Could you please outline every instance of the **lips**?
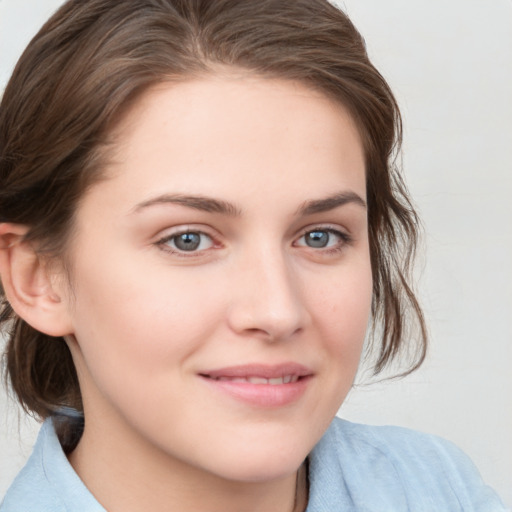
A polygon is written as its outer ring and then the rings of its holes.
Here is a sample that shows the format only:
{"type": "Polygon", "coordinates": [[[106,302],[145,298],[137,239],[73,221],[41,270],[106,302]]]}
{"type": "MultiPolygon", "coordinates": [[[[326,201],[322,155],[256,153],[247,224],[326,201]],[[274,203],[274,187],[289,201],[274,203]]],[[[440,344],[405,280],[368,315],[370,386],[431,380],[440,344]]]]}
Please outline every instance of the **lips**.
{"type": "Polygon", "coordinates": [[[202,376],[216,380],[231,380],[240,379],[244,381],[259,380],[251,383],[260,384],[280,384],[294,382],[303,377],[312,375],[313,371],[302,365],[295,363],[282,363],[284,364],[273,365],[255,364],[235,366],[201,372],[202,376]],[[285,378],[287,382],[283,382],[285,378]]]}
{"type": "Polygon", "coordinates": [[[285,375],[285,376],[273,378],[267,378],[255,376],[243,377],[232,377],[222,376],[214,379],[220,381],[239,382],[245,382],[253,384],[279,385],[283,384],[287,384],[299,381],[299,376],[295,375],[285,375]]]}
{"type": "Polygon", "coordinates": [[[313,376],[313,371],[302,365],[294,363],[285,363],[277,365],[265,365],[255,364],[229,367],[202,372],[198,375],[210,386],[219,391],[247,404],[262,407],[278,407],[290,404],[298,400],[306,390],[309,382],[313,376]]]}

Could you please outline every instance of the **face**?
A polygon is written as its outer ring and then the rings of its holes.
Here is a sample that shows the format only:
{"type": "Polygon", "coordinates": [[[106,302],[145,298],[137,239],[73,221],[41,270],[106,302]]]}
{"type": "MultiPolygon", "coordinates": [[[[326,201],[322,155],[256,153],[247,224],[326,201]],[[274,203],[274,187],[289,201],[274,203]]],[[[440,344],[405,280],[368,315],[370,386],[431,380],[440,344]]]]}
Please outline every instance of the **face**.
{"type": "Polygon", "coordinates": [[[79,375],[84,401],[87,438],[108,439],[106,451],[136,450],[140,461],[147,453],[173,464],[233,480],[261,481],[292,474],[322,435],[350,389],[358,365],[369,314],[372,285],[368,242],[364,158],[361,142],[352,119],[341,106],[302,85],[290,82],[226,76],[152,88],[126,115],[115,130],[116,145],[107,170],[109,177],[88,190],[76,214],[76,235],[69,250],[73,291],[68,304],[74,332],[69,342],[79,375]]]}

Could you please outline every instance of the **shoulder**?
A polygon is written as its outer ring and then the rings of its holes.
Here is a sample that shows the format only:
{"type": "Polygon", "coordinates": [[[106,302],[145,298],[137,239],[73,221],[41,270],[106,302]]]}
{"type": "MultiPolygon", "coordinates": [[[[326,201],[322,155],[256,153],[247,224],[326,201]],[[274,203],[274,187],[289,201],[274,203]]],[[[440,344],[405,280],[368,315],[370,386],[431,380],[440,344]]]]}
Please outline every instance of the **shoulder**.
{"type": "Polygon", "coordinates": [[[441,470],[446,474],[450,475],[462,473],[475,476],[475,467],[467,455],[451,442],[436,436],[401,427],[391,426],[375,426],[359,424],[336,418],[333,422],[327,434],[326,441],[330,444],[345,450],[349,447],[358,451],[360,455],[367,454],[363,459],[371,460],[385,458],[397,469],[406,468],[408,472],[418,473],[422,475],[429,469],[428,473],[432,474],[432,469],[441,470]]]}
{"type": "Polygon", "coordinates": [[[438,437],[399,427],[360,425],[336,418],[310,456],[310,471],[312,495],[332,496],[328,506],[339,506],[340,502],[349,510],[404,511],[408,510],[423,511],[459,511],[490,512],[506,510],[496,494],[483,483],[478,471],[468,457],[453,444],[438,437]]]}
{"type": "Polygon", "coordinates": [[[0,506],[0,512],[61,512],[83,510],[94,512],[105,512],[103,508],[95,501],[69,463],[61,447],[50,420],[47,420],[42,426],[33,451],[26,464],[10,486],[0,506]]]}
{"type": "Polygon", "coordinates": [[[15,479],[8,490],[0,507],[0,512],[11,512],[23,510],[40,511],[53,510],[56,512],[60,512],[65,510],[52,491],[46,478],[44,467],[44,454],[47,442],[49,424],[45,424],[41,429],[34,449],[26,464],[15,479]]]}

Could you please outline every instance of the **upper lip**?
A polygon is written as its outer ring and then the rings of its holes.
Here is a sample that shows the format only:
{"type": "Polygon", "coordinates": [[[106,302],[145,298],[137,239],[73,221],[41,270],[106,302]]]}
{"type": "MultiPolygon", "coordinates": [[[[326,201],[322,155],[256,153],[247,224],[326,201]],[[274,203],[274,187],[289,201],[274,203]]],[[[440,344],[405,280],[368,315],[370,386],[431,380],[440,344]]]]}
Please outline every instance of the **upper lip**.
{"type": "Polygon", "coordinates": [[[269,379],[287,376],[295,376],[300,377],[309,376],[313,374],[312,370],[305,366],[294,362],[271,365],[265,364],[252,364],[232,366],[199,372],[200,375],[216,379],[221,377],[236,378],[259,377],[269,379]]]}

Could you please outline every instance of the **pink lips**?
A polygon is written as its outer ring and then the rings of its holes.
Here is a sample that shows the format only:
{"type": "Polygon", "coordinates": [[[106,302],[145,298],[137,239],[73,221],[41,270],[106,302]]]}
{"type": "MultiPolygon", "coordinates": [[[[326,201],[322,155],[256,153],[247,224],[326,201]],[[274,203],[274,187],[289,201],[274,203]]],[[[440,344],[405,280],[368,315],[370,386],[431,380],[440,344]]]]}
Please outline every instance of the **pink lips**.
{"type": "Polygon", "coordinates": [[[309,382],[313,376],[313,372],[305,366],[294,363],[285,363],[277,365],[263,365],[257,364],[229,367],[202,372],[198,375],[208,384],[219,391],[227,394],[236,399],[252,405],[263,407],[278,407],[290,404],[299,399],[305,391],[309,382]]]}

